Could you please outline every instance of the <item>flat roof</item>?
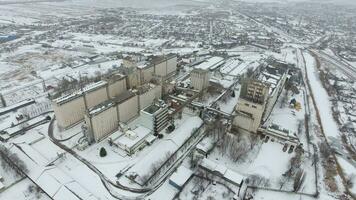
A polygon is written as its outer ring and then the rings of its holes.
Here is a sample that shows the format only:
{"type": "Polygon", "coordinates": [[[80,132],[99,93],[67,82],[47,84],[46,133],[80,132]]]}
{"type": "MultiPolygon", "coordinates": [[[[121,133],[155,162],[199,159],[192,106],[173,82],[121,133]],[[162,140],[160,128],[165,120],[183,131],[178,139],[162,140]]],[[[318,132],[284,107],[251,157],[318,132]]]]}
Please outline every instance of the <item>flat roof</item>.
{"type": "Polygon", "coordinates": [[[187,167],[181,166],[180,167],[179,166],[175,172],[174,172],[170,178],[170,181],[174,182],[174,183],[180,187],[182,187],[189,179],[192,176],[193,172],[192,170],[185,168],[187,167]]]}
{"type": "Polygon", "coordinates": [[[195,66],[194,67],[194,68],[199,69],[201,69],[208,70],[217,66],[223,63],[224,59],[225,58],[214,56],[216,57],[212,57],[207,59],[201,63],[195,66]]]}
{"type": "Polygon", "coordinates": [[[83,90],[79,90],[67,95],[65,95],[53,100],[53,102],[57,103],[58,104],[63,104],[68,102],[74,99],[82,96],[84,91],[84,93],[87,93],[93,91],[106,85],[108,83],[105,81],[100,81],[88,85],[83,88],[83,90]]]}
{"type": "Polygon", "coordinates": [[[95,115],[99,114],[104,111],[114,106],[115,105],[113,101],[111,100],[107,100],[91,108],[89,108],[89,110],[88,114],[92,116],[95,115]]]}
{"type": "Polygon", "coordinates": [[[158,111],[161,107],[157,105],[153,104],[149,106],[144,109],[144,111],[150,114],[152,114],[158,111]]]}
{"type": "Polygon", "coordinates": [[[135,96],[137,96],[131,91],[126,91],[124,92],[118,96],[113,99],[114,102],[118,104],[119,104],[135,96]]]}
{"type": "Polygon", "coordinates": [[[177,56],[176,55],[176,54],[169,53],[171,54],[156,56],[152,56],[151,63],[155,64],[159,64],[170,59],[177,56]]]}
{"type": "Polygon", "coordinates": [[[114,142],[115,143],[119,145],[121,145],[131,149],[134,146],[145,138],[150,135],[151,131],[151,130],[142,126],[139,126],[132,130],[128,130],[128,132],[133,132],[136,136],[137,137],[133,139],[128,136],[124,134],[116,139],[114,142]]]}
{"type": "Polygon", "coordinates": [[[226,167],[225,165],[216,163],[215,161],[205,158],[204,158],[200,165],[201,166],[211,171],[212,172],[219,172],[221,176],[239,185],[240,185],[242,181],[244,178],[242,175],[226,167]]]}

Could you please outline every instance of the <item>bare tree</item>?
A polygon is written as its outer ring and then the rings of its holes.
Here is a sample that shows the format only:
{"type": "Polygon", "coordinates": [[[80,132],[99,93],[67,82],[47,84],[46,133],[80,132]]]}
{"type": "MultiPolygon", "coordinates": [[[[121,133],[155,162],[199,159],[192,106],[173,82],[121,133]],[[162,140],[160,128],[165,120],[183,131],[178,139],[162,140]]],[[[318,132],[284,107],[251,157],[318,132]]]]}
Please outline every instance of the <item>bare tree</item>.
{"type": "Polygon", "coordinates": [[[28,171],[28,169],[25,163],[19,158],[17,154],[10,152],[7,148],[2,145],[0,145],[0,153],[2,161],[1,164],[2,164],[2,168],[6,171],[13,170],[17,173],[17,175],[21,176],[25,175],[22,173],[27,173],[28,171]]]}

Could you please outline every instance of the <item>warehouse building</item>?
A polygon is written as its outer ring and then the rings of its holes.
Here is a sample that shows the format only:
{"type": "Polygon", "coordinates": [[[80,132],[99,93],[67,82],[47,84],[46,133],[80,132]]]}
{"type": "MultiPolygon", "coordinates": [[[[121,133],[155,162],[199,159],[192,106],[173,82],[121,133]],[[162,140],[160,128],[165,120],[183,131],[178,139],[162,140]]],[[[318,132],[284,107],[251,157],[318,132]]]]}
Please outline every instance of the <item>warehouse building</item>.
{"type": "Polygon", "coordinates": [[[86,105],[87,108],[90,108],[95,106],[99,104],[104,101],[108,100],[109,98],[107,91],[107,87],[108,83],[105,81],[100,81],[95,83],[94,83],[87,86],[83,88],[83,91],[84,95],[83,95],[86,105]]]}
{"type": "Polygon", "coordinates": [[[155,71],[154,65],[148,62],[142,62],[137,64],[138,74],[139,72],[140,83],[142,84],[150,82],[154,77],[154,69],[155,71]]]}
{"type": "Polygon", "coordinates": [[[131,155],[143,148],[150,143],[151,138],[155,139],[157,137],[155,137],[151,134],[151,130],[148,129],[142,126],[138,126],[130,130],[124,130],[123,132],[119,131],[115,132],[111,137],[114,145],[123,150],[127,152],[128,155],[131,155]],[[114,136],[117,135],[119,136],[114,136]]]}

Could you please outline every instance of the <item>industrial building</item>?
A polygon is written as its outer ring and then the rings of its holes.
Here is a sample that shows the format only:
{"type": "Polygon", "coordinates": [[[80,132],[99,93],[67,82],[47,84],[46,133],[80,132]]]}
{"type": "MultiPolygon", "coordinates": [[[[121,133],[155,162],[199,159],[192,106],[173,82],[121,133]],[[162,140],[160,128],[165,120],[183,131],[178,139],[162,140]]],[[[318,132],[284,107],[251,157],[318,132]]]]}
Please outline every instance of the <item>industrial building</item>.
{"type": "MultiPolygon", "coordinates": [[[[119,123],[127,123],[139,115],[140,107],[146,107],[152,103],[156,99],[161,99],[161,86],[157,86],[152,84],[147,84],[137,90],[130,90],[126,91],[118,96],[109,100],[103,102],[87,110],[85,114],[85,123],[88,129],[87,137],[89,142],[98,142],[117,130],[119,127],[119,123]]],[[[155,129],[149,129],[153,131],[155,129]]]]}
{"type": "Polygon", "coordinates": [[[198,69],[193,69],[190,74],[191,82],[191,86],[195,89],[199,91],[201,91],[208,88],[209,84],[210,74],[208,70],[201,69],[197,68],[198,69]]]}
{"type": "MultiPolygon", "coordinates": [[[[88,138],[90,142],[99,141],[117,129],[119,122],[126,123],[136,117],[140,112],[140,110],[152,104],[155,99],[160,99],[162,95],[162,86],[149,83],[154,76],[164,78],[175,73],[177,65],[177,56],[174,54],[159,56],[153,56],[144,62],[142,59],[135,59],[131,57],[126,57],[123,62],[124,63],[120,70],[120,74],[114,74],[108,77],[103,80],[86,86],[80,90],[68,95],[52,100],[53,107],[57,120],[57,124],[60,129],[66,129],[71,127],[85,119],[89,131],[88,138]]],[[[161,127],[154,127],[158,130],[161,130],[161,127]]]]}
{"type": "Polygon", "coordinates": [[[240,96],[236,108],[237,115],[234,120],[234,125],[240,129],[243,129],[252,132],[256,132],[261,123],[263,112],[264,112],[268,96],[269,87],[258,81],[249,80],[242,85],[240,96]]]}
{"type": "Polygon", "coordinates": [[[114,133],[110,136],[110,140],[111,140],[113,145],[127,152],[128,156],[133,154],[147,145],[152,143],[156,138],[156,137],[151,134],[151,130],[146,128],[142,126],[138,126],[134,128],[127,130],[120,130],[114,133]]]}
{"type": "Polygon", "coordinates": [[[167,55],[157,56],[153,56],[149,61],[153,64],[154,68],[154,74],[157,76],[161,77],[165,77],[171,75],[175,73],[177,68],[177,56],[174,54],[169,54],[167,55]]]}
{"type": "Polygon", "coordinates": [[[163,78],[169,77],[175,73],[177,69],[177,56],[174,54],[169,54],[167,55],[155,56],[151,56],[146,60],[142,60],[142,58],[135,58],[138,56],[128,56],[124,58],[123,66],[120,69],[120,73],[127,75],[127,84],[129,88],[135,88],[150,82],[154,77],[163,78]]]}
{"type": "Polygon", "coordinates": [[[236,112],[237,114],[233,122],[233,126],[238,129],[243,130],[250,132],[256,133],[262,121],[263,122],[266,120],[270,114],[278,98],[283,89],[285,83],[287,79],[287,69],[276,68],[272,66],[267,65],[263,70],[256,75],[253,79],[245,81],[242,85],[238,103],[236,107],[236,112]]]}
{"type": "Polygon", "coordinates": [[[108,94],[109,98],[113,98],[120,95],[121,94],[127,90],[126,76],[120,75],[122,74],[114,74],[109,77],[105,79],[108,83],[108,94]]]}
{"type": "Polygon", "coordinates": [[[87,111],[85,115],[85,122],[88,127],[88,131],[87,135],[88,141],[99,141],[107,136],[111,133],[117,130],[119,121],[118,118],[117,109],[114,105],[114,103],[112,100],[108,100],[94,107],[87,111]]]}
{"type": "Polygon", "coordinates": [[[149,84],[145,84],[136,90],[136,94],[138,95],[139,101],[139,107],[138,109],[140,110],[146,107],[152,103],[154,99],[158,100],[161,99],[162,95],[162,86],[160,85],[149,84]]]}
{"type": "Polygon", "coordinates": [[[153,131],[154,134],[157,134],[167,126],[168,122],[168,108],[166,104],[162,103],[156,103],[158,104],[154,104],[150,105],[142,110],[141,109],[140,116],[140,123],[147,128],[153,131]]]}
{"type": "MultiPolygon", "coordinates": [[[[64,129],[68,128],[76,124],[84,119],[84,115],[87,108],[87,104],[86,99],[90,99],[88,98],[84,98],[85,94],[85,91],[78,91],[73,93],[53,100],[52,104],[55,114],[57,120],[57,124],[59,128],[64,129]]],[[[104,98],[100,100],[103,101],[107,100],[107,96],[104,96],[104,98]]],[[[90,89],[95,90],[95,86],[90,89]]],[[[96,98],[96,96],[91,95],[91,97],[96,98]]],[[[92,103],[95,100],[91,100],[92,103]]]]}
{"type": "Polygon", "coordinates": [[[58,127],[62,129],[66,129],[76,124],[84,119],[84,115],[87,110],[100,104],[116,96],[120,96],[123,92],[127,91],[126,84],[126,77],[119,74],[115,74],[105,80],[90,84],[86,86],[80,90],[75,92],[68,95],[63,96],[53,100],[52,103],[56,118],[58,127]]]}

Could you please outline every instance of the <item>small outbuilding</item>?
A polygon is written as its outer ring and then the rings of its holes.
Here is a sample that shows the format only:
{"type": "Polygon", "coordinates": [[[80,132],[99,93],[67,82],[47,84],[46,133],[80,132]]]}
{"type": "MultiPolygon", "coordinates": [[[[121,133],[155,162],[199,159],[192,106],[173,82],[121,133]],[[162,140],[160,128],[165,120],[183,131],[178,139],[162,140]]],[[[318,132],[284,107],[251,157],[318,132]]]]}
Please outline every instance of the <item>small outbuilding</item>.
{"type": "Polygon", "coordinates": [[[193,172],[189,169],[183,166],[181,166],[177,168],[176,172],[173,173],[169,180],[169,184],[176,188],[176,189],[181,190],[183,187],[188,181],[192,176],[193,172]]]}

